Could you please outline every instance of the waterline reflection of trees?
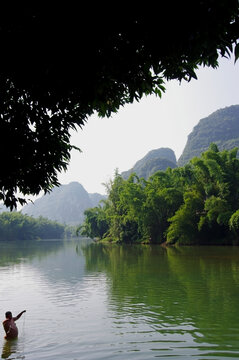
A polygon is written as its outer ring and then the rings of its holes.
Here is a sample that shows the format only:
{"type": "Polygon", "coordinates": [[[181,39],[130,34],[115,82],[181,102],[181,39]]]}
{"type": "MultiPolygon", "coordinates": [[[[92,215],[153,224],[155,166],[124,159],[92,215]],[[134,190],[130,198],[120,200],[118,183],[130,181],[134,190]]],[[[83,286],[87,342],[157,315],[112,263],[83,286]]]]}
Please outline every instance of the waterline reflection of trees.
{"type": "Polygon", "coordinates": [[[45,257],[51,253],[52,254],[59,252],[64,246],[64,241],[56,241],[51,240],[47,241],[5,241],[0,242],[0,267],[6,266],[14,264],[17,264],[31,260],[35,258],[41,259],[45,257]]]}
{"type": "Polygon", "coordinates": [[[161,332],[178,331],[190,332],[196,342],[201,343],[207,342],[227,346],[232,342],[232,347],[238,345],[237,335],[239,323],[238,307],[239,287],[238,265],[239,261],[239,249],[230,247],[194,247],[164,248],[156,245],[152,246],[140,245],[130,246],[92,244],[83,250],[86,260],[86,270],[103,272],[108,276],[109,288],[110,307],[123,317],[130,314],[134,317],[153,324],[156,330],[161,332]]]}

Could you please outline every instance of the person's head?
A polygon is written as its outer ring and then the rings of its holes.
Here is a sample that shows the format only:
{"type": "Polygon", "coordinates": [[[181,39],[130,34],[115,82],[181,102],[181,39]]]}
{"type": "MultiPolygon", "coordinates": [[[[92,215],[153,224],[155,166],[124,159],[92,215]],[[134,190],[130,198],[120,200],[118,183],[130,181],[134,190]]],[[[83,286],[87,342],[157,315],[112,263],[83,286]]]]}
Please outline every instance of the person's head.
{"type": "Polygon", "coordinates": [[[5,314],[5,315],[7,319],[11,319],[12,317],[12,313],[9,311],[8,310],[5,314]]]}

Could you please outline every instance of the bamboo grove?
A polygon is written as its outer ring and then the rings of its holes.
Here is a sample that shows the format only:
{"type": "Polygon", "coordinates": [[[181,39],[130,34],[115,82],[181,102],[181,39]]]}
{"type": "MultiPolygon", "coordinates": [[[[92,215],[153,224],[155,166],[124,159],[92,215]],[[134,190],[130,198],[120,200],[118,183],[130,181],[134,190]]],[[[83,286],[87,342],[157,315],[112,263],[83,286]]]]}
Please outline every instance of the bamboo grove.
{"type": "Polygon", "coordinates": [[[123,243],[137,243],[178,244],[190,245],[197,244],[239,244],[239,160],[237,156],[237,149],[219,151],[217,144],[211,144],[208,150],[203,153],[200,158],[195,157],[186,166],[157,172],[147,180],[139,178],[134,173],[125,181],[116,170],[114,179],[107,184],[108,198],[97,207],[85,210],[85,220],[78,230],[80,234],[100,240],[123,243]]]}

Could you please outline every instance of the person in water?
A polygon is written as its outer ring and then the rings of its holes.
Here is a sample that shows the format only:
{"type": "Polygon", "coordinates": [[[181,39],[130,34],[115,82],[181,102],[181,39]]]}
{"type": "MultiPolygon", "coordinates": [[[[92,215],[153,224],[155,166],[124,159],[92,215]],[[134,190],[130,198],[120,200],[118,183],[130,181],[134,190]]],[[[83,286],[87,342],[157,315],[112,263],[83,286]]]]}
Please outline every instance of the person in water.
{"type": "Polygon", "coordinates": [[[18,335],[18,329],[15,323],[15,321],[19,319],[22,315],[22,314],[26,312],[26,310],[24,310],[15,317],[13,317],[11,312],[9,311],[5,313],[6,318],[3,322],[3,326],[6,333],[5,339],[12,338],[16,338],[18,335]]]}

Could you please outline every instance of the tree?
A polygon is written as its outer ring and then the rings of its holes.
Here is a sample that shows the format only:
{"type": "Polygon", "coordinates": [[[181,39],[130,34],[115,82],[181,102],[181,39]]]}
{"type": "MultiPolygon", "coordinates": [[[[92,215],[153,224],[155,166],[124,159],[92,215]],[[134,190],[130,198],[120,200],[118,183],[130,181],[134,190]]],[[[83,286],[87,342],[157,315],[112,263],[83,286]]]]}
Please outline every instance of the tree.
{"type": "Polygon", "coordinates": [[[120,200],[118,209],[122,210],[114,215],[117,220],[117,227],[113,227],[111,231],[120,242],[129,243],[141,241],[146,236],[143,225],[145,212],[145,187],[147,183],[143,178],[139,178],[135,173],[132,173],[128,179],[123,182],[123,186],[118,190],[120,190],[119,197],[120,200]],[[114,230],[118,229],[118,231],[114,230]]]}
{"type": "Polygon", "coordinates": [[[176,211],[175,215],[167,220],[171,223],[167,230],[167,244],[173,244],[177,242],[183,244],[190,244],[197,243],[198,239],[198,223],[200,219],[200,215],[203,209],[203,199],[200,193],[197,190],[193,189],[184,193],[184,202],[182,206],[176,211]]]}
{"type": "MultiPolygon", "coordinates": [[[[70,158],[70,130],[83,126],[89,116],[96,112],[101,116],[109,116],[125,104],[140,100],[144,94],[155,94],[160,96],[164,88],[164,79],[189,80],[196,77],[195,70],[199,65],[217,67],[219,55],[230,56],[239,36],[239,13],[237,0],[198,0],[191,2],[185,0],[178,2],[164,2],[159,11],[153,11],[152,5],[138,5],[125,9],[123,2],[118,6],[100,3],[79,8],[79,4],[65,3],[49,4],[40,3],[3,5],[0,16],[0,45],[2,50],[0,61],[0,130],[2,137],[0,144],[0,151],[4,156],[1,163],[0,197],[7,206],[13,207],[23,199],[17,197],[17,190],[25,195],[38,193],[42,190],[49,191],[54,185],[58,185],[57,172],[66,169],[70,158]]],[[[237,59],[239,50],[237,45],[234,51],[237,59]]]]}
{"type": "Polygon", "coordinates": [[[161,243],[166,241],[167,244],[225,244],[238,242],[239,216],[238,204],[239,200],[239,160],[237,156],[237,149],[220,151],[215,144],[211,144],[208,150],[203,153],[200,158],[195,157],[185,167],[172,169],[169,168],[165,171],[158,171],[147,180],[140,178],[135,174],[131,174],[129,178],[125,181],[116,170],[115,178],[107,184],[108,196],[101,208],[87,209],[85,221],[81,227],[82,235],[85,235],[119,243],[161,243]]]}
{"type": "Polygon", "coordinates": [[[237,241],[239,238],[239,210],[238,210],[234,212],[231,217],[229,221],[229,225],[230,229],[236,237],[237,241]]]}
{"type": "Polygon", "coordinates": [[[99,206],[97,207],[96,207],[85,210],[84,215],[85,215],[85,219],[83,224],[79,226],[77,230],[77,234],[80,233],[80,235],[89,237],[93,239],[96,238],[102,239],[108,230],[108,223],[106,217],[105,211],[99,206]]]}
{"type": "Polygon", "coordinates": [[[62,238],[64,234],[64,225],[58,223],[47,219],[42,217],[36,219],[18,212],[4,212],[0,214],[0,240],[31,240],[39,238],[43,239],[56,238],[62,238]]]}
{"type": "Polygon", "coordinates": [[[192,183],[188,182],[185,187],[184,196],[184,203],[169,220],[171,223],[167,232],[167,239],[168,243],[180,242],[189,244],[194,242],[209,243],[230,240],[232,231],[237,234],[238,209],[239,193],[239,161],[237,158],[237,148],[220,152],[215,144],[211,144],[208,150],[203,153],[200,158],[195,157],[190,162],[192,174],[192,183]]]}
{"type": "Polygon", "coordinates": [[[131,183],[133,183],[134,175],[130,176],[129,180],[124,180],[117,170],[115,172],[114,180],[109,182],[106,186],[108,194],[108,198],[105,202],[105,208],[106,216],[108,220],[109,224],[109,230],[107,234],[113,241],[122,243],[123,242],[132,242],[132,238],[133,239],[137,238],[137,224],[133,215],[130,210],[130,197],[127,196],[129,193],[129,189],[132,190],[131,183]],[[125,201],[125,195],[126,193],[127,201],[125,201]]]}

